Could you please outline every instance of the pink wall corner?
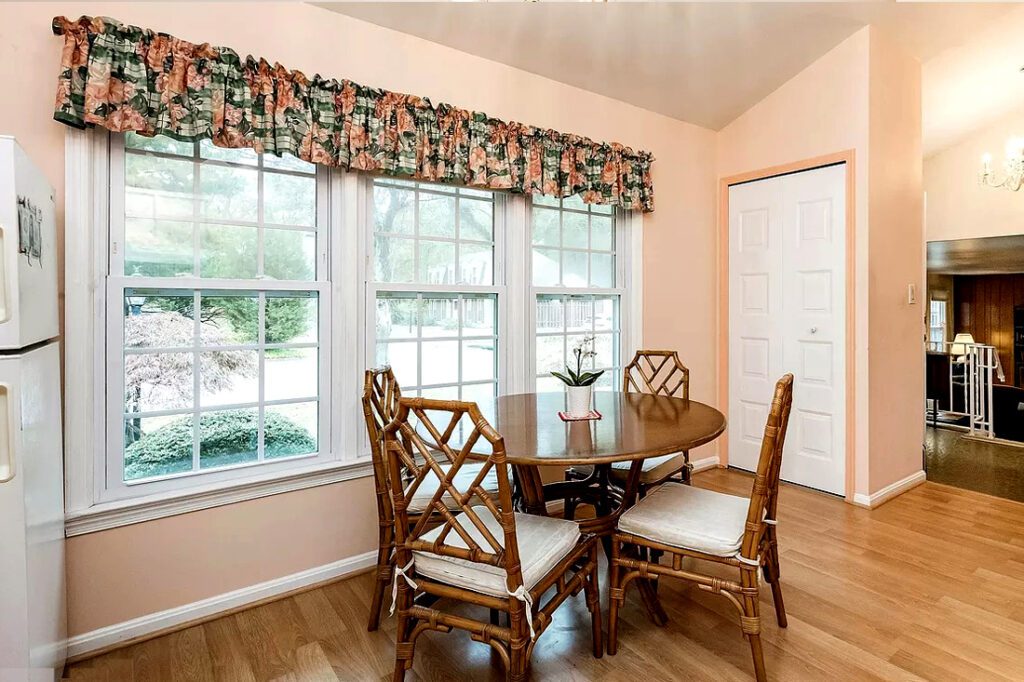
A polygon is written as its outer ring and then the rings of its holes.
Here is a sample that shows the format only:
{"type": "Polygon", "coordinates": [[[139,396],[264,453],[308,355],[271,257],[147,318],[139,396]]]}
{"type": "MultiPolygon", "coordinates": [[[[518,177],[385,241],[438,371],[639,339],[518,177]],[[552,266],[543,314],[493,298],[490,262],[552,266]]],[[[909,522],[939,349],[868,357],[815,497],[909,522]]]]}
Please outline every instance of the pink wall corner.
{"type": "Polygon", "coordinates": [[[921,111],[921,64],[879,29],[871,28],[870,72],[869,213],[869,297],[870,447],[871,456],[869,489],[872,493],[922,470],[924,371],[924,323],[925,309],[921,111]],[[918,303],[908,304],[908,284],[917,287],[918,303]]]}

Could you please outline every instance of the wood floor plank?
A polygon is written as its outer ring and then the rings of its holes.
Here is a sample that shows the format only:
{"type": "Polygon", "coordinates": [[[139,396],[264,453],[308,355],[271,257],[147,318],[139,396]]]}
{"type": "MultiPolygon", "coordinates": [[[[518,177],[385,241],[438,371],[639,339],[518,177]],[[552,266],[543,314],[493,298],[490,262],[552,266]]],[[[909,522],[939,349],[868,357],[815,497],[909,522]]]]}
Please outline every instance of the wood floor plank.
{"type": "MultiPolygon", "coordinates": [[[[762,639],[771,680],[1020,680],[1024,666],[1024,504],[928,482],[872,511],[856,508],[833,497],[788,485],[780,491],[779,524],[782,585],[789,616],[789,628],[778,628],[768,587],[762,590],[762,639]]],[[[183,680],[230,682],[382,681],[390,679],[394,663],[394,619],[384,618],[377,633],[364,630],[374,579],[363,574],[77,663],[66,670],[66,679],[82,682],[157,682],[183,680]]],[[[653,626],[633,591],[621,613],[619,655],[595,660],[590,653],[589,615],[581,596],[565,603],[537,645],[531,670],[532,680],[590,680],[705,679],[734,682],[753,678],[748,644],[741,636],[733,606],[720,597],[664,578],[658,590],[671,621],[664,627],[653,626]]],[[[406,676],[407,681],[503,680],[502,667],[493,651],[462,633],[427,633],[418,640],[414,667],[406,676]]],[[[749,495],[751,477],[735,471],[709,470],[694,477],[697,486],[732,494],[749,495]]],[[[601,600],[607,615],[607,594],[601,600]]]]}

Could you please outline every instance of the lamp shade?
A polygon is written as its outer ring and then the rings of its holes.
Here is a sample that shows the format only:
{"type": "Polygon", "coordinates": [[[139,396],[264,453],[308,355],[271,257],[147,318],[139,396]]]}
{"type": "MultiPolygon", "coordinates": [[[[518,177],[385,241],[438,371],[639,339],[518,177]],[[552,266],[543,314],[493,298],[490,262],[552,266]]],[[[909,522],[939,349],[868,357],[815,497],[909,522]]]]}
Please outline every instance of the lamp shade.
{"type": "Polygon", "coordinates": [[[951,355],[956,356],[961,356],[967,353],[966,344],[974,344],[975,341],[970,333],[959,333],[955,335],[950,350],[951,355]]]}

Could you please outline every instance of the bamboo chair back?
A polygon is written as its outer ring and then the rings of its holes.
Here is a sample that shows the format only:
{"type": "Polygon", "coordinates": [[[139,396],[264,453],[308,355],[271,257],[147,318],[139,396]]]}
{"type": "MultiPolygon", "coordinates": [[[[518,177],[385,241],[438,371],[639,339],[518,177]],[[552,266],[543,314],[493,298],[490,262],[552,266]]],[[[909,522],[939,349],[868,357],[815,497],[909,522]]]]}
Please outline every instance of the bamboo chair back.
{"type": "Polygon", "coordinates": [[[506,571],[508,589],[513,592],[522,587],[522,574],[517,543],[514,511],[503,439],[484,418],[475,403],[417,398],[401,398],[394,418],[385,430],[385,449],[396,521],[397,561],[399,565],[409,565],[412,551],[426,552],[499,567],[506,571]],[[456,477],[475,447],[485,443],[490,445],[490,454],[471,482],[460,490],[456,484],[456,477]],[[438,482],[434,495],[426,506],[427,511],[411,522],[407,510],[417,490],[429,476],[438,482]],[[422,540],[422,535],[438,526],[428,523],[431,516],[442,519],[440,533],[431,541],[422,540]],[[493,469],[497,480],[497,497],[483,488],[483,481],[493,469]],[[491,514],[502,530],[500,541],[480,517],[491,514]],[[453,448],[450,441],[457,432],[462,445],[453,448]],[[453,537],[459,538],[465,546],[449,543],[453,537]],[[470,533],[470,526],[477,531],[480,542],[470,533]],[[403,483],[403,473],[409,476],[403,483]]]}
{"type": "Polygon", "coordinates": [[[633,359],[623,370],[623,392],[632,391],[685,399],[689,399],[689,370],[680,360],[676,351],[664,350],[645,350],[637,350],[633,359]]]}
{"type": "Polygon", "coordinates": [[[767,525],[774,524],[776,519],[779,480],[782,457],[792,402],[793,374],[786,374],[777,382],[765,428],[745,526],[745,531],[739,555],[748,560],[756,560],[767,525]]]}
{"type": "Polygon", "coordinates": [[[379,519],[383,522],[391,522],[393,517],[388,480],[388,471],[384,455],[383,442],[384,428],[394,418],[401,395],[400,387],[391,368],[386,366],[378,369],[369,369],[365,371],[362,403],[367,433],[370,444],[379,519]]]}

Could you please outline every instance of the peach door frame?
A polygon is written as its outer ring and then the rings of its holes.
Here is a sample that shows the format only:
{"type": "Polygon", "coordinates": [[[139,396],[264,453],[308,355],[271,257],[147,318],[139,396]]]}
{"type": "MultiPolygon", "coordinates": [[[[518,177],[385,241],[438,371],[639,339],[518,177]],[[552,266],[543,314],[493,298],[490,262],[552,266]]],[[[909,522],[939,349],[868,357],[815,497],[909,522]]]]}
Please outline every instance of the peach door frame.
{"type": "MultiPolygon", "coordinates": [[[[721,178],[719,184],[718,248],[719,252],[718,379],[719,404],[728,415],[729,368],[728,363],[729,312],[729,189],[733,185],[842,163],[846,164],[846,404],[846,447],[845,500],[852,503],[854,497],[856,450],[856,394],[855,390],[856,368],[855,338],[856,306],[856,224],[855,220],[856,186],[855,150],[851,149],[834,153],[721,178]]],[[[719,467],[728,467],[728,433],[719,440],[719,467]]]]}

